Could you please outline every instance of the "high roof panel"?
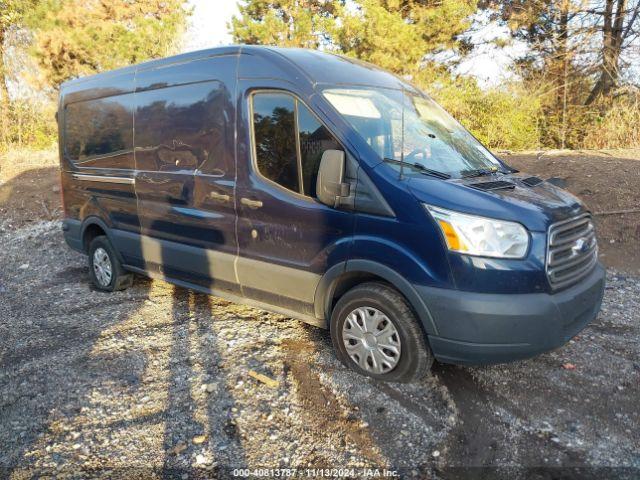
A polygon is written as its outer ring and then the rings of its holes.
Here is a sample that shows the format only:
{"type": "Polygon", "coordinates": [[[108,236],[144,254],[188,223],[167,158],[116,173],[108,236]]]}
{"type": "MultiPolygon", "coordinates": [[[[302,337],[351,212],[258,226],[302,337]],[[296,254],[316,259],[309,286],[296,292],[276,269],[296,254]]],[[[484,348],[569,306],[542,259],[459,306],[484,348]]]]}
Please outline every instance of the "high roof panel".
{"type": "Polygon", "coordinates": [[[277,48],[269,47],[272,51],[283,56],[295,64],[306,73],[307,77],[316,83],[337,84],[356,84],[371,85],[392,88],[400,88],[402,84],[406,89],[408,85],[395,76],[371,64],[343,56],[313,50],[290,48],[277,48]]]}
{"type": "MultiPolygon", "coordinates": [[[[266,46],[243,45],[241,46],[229,46],[196,51],[165,58],[153,60],[115,70],[103,72],[95,75],[70,80],[62,84],[62,90],[70,89],[75,90],[85,82],[92,84],[107,84],[113,81],[118,82],[117,78],[139,71],[152,69],[175,64],[184,63],[197,59],[218,55],[246,53],[261,57],[263,66],[268,68],[268,63],[273,63],[274,68],[273,73],[277,75],[283,75],[288,68],[282,69],[284,63],[295,66],[311,84],[357,84],[393,88],[398,88],[402,86],[406,89],[413,90],[411,86],[397,77],[371,64],[342,56],[314,50],[291,48],[281,48],[266,46]]],[[[82,85],[81,89],[90,88],[90,85],[82,85]]]]}

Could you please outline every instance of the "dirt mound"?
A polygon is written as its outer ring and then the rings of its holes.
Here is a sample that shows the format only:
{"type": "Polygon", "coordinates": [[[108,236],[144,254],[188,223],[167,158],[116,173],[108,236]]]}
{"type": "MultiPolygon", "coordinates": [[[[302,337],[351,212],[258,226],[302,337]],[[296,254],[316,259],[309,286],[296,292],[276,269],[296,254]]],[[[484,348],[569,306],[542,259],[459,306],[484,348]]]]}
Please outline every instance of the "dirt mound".
{"type": "Polygon", "coordinates": [[[625,151],[605,153],[599,152],[565,152],[559,151],[550,153],[545,152],[523,155],[514,154],[500,156],[511,166],[544,179],[554,177],[562,179],[565,184],[565,188],[583,200],[594,214],[598,237],[601,261],[607,266],[629,273],[640,273],[640,151],[625,151]]]}

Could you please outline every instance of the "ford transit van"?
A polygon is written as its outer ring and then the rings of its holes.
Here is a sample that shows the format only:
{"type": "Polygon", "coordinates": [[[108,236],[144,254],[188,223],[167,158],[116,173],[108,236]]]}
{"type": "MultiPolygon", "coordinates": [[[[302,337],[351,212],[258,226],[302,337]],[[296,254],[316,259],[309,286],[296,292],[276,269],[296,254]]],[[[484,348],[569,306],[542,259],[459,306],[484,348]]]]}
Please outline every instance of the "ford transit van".
{"type": "Polygon", "coordinates": [[[491,153],[431,98],[396,76],[359,61],[317,51],[246,46],[232,46],[175,56],[67,82],[61,86],[58,115],[65,240],[71,248],[88,255],[91,278],[98,289],[112,291],[128,287],[136,273],[286,315],[329,329],[338,358],[356,371],[385,381],[411,381],[424,375],[434,361],[464,364],[502,362],[529,357],[560,346],[577,334],[598,314],[604,290],[604,268],[598,263],[595,229],[589,212],[577,198],[540,178],[517,172],[491,153]]]}

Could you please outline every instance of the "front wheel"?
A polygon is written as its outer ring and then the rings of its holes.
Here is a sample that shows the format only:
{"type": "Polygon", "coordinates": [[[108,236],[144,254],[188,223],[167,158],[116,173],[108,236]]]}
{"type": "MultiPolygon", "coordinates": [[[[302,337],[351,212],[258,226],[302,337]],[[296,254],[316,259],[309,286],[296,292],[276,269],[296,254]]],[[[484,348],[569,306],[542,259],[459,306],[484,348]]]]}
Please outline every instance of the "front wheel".
{"type": "Polygon", "coordinates": [[[395,382],[409,382],[417,380],[425,376],[433,363],[433,357],[417,320],[405,298],[393,288],[381,283],[365,283],[350,290],[341,297],[332,311],[331,322],[331,334],[333,345],[338,357],[345,365],[362,374],[381,380],[395,382]]]}

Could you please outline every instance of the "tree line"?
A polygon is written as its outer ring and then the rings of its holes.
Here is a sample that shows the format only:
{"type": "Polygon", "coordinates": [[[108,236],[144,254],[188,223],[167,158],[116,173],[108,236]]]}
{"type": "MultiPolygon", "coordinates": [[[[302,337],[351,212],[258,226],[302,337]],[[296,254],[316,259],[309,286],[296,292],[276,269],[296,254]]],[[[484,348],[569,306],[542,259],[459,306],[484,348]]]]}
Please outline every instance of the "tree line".
{"type": "MultiPolygon", "coordinates": [[[[437,99],[490,148],[507,149],[551,148],[611,148],[640,146],[640,99],[638,75],[640,70],[640,0],[245,0],[239,3],[239,13],[228,23],[234,42],[320,49],[369,61],[411,81],[437,99]],[[456,67],[489,43],[498,52],[518,44],[522,53],[512,61],[507,77],[484,87],[473,76],[461,75],[456,67]],[[481,34],[492,26],[504,34],[491,39],[481,34]]],[[[26,116],[22,102],[10,101],[6,85],[11,73],[5,70],[6,36],[18,29],[31,33],[28,51],[37,64],[42,88],[53,99],[60,83],[67,79],[175,53],[191,13],[180,0],[0,0],[0,106],[3,110],[0,143],[15,143],[15,121],[26,116]]],[[[35,132],[48,128],[43,125],[34,127],[35,132]]],[[[40,134],[44,140],[53,132],[40,134]]]]}
{"type": "Polygon", "coordinates": [[[251,0],[241,5],[239,14],[230,22],[235,42],[325,49],[371,62],[411,80],[441,102],[482,140],[493,148],[590,148],[639,146],[640,106],[638,75],[640,71],[640,0],[356,0],[327,2],[323,0],[251,0]],[[486,40],[475,36],[479,20],[506,29],[506,34],[492,41],[498,50],[516,42],[524,47],[524,53],[513,61],[510,79],[490,88],[481,88],[473,78],[455,74],[455,63],[463,61],[486,40]]]}
{"type": "Polygon", "coordinates": [[[42,147],[50,145],[57,135],[54,119],[56,95],[60,84],[65,80],[172,54],[178,51],[189,13],[180,0],[0,0],[0,148],[8,148],[14,145],[42,147]],[[9,71],[7,57],[12,46],[7,39],[18,31],[28,32],[28,42],[23,48],[36,65],[38,74],[29,79],[41,94],[36,99],[10,98],[8,85],[11,80],[23,82],[23,78],[14,78],[16,72],[9,71]]]}

